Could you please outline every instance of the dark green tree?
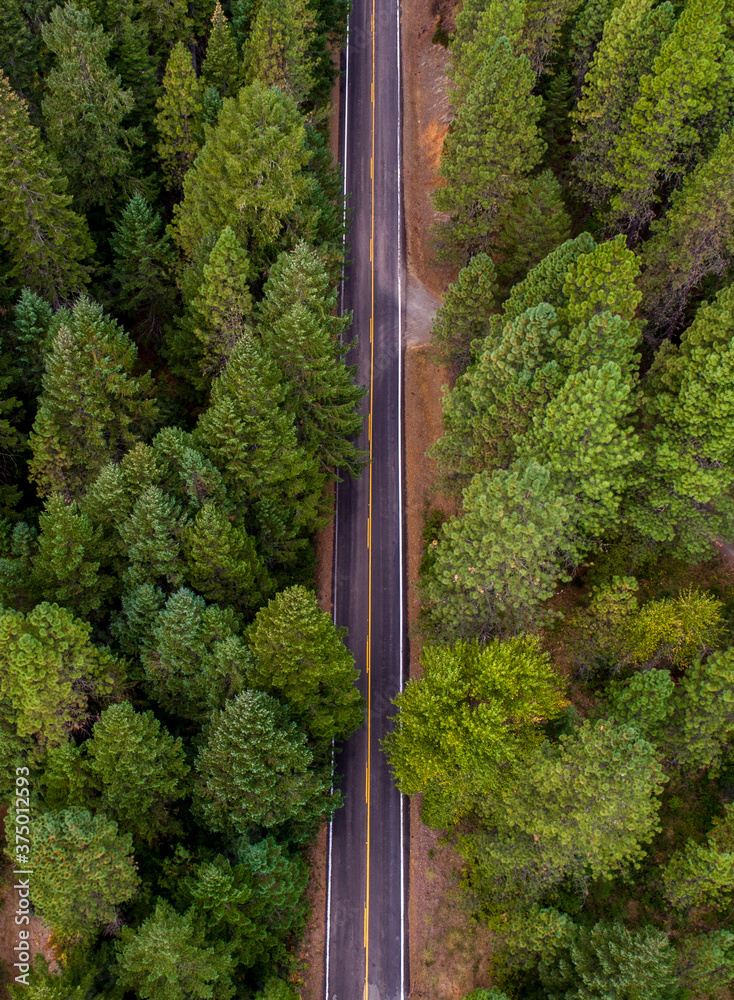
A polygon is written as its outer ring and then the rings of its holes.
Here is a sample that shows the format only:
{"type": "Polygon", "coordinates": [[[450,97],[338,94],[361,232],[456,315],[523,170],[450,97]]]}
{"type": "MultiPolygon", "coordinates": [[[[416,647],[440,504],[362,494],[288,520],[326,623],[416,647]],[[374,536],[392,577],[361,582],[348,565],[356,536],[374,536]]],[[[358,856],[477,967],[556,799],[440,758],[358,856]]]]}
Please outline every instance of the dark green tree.
{"type": "Polygon", "coordinates": [[[340,341],[350,317],[336,317],[337,289],[332,287],[324,264],[305,243],[299,243],[292,252],[280,255],[270,272],[259,312],[259,328],[265,353],[277,363],[287,389],[286,406],[292,412],[299,441],[310,454],[317,454],[322,466],[332,471],[341,470],[358,476],[363,457],[351,440],[362,428],[363,418],[356,409],[366,390],[353,384],[356,368],[345,365],[343,358],[348,346],[340,341]]]}
{"type": "Polygon", "coordinates": [[[43,147],[38,129],[31,124],[27,103],[13,91],[6,76],[0,71],[0,234],[11,264],[9,275],[20,285],[27,286],[52,302],[57,303],[80,292],[89,279],[84,260],[91,254],[92,246],[85,220],[70,209],[71,197],[65,193],[66,183],[56,163],[43,147]]]}
{"type": "Polygon", "coordinates": [[[84,743],[85,767],[91,786],[100,794],[103,810],[117,822],[123,831],[132,833],[135,839],[148,844],[177,830],[171,814],[171,805],[185,794],[184,780],[189,770],[180,739],[173,739],[151,712],[137,713],[129,702],[109,706],[101,715],[92,730],[92,739],[84,743]]]}
{"type": "Polygon", "coordinates": [[[450,217],[441,229],[447,246],[455,249],[456,256],[464,262],[476,253],[491,249],[500,213],[518,195],[527,190],[529,176],[542,158],[544,147],[537,128],[543,99],[532,94],[535,76],[526,57],[515,55],[507,38],[501,38],[494,47],[486,53],[445,139],[440,169],[443,184],[437,188],[434,198],[436,208],[450,217]]]}
{"type": "Polygon", "coordinates": [[[222,711],[214,713],[206,732],[206,740],[196,760],[195,806],[205,826],[211,830],[240,835],[263,828],[267,830],[282,828],[286,823],[294,832],[294,838],[310,836],[315,824],[339,803],[329,793],[329,776],[311,771],[313,756],[307,745],[306,737],[289,718],[288,710],[273,698],[262,692],[244,691],[233,700],[228,701],[222,711]]]}
{"type": "Polygon", "coordinates": [[[641,254],[643,299],[642,307],[652,328],[669,335],[680,326],[689,297],[708,276],[725,274],[734,254],[734,132],[723,132],[720,141],[708,160],[703,161],[685,178],[682,190],[673,193],[669,209],[662,219],[653,223],[651,238],[644,243],[641,254]]]}
{"type": "MultiPolygon", "coordinates": [[[[204,599],[183,587],[170,596],[154,618],[147,610],[137,629],[144,639],[141,656],[150,692],[168,712],[202,722],[215,709],[242,690],[251,659],[248,649],[237,633],[237,619],[231,608],[221,608],[215,604],[207,606],[204,599]]],[[[129,604],[125,609],[127,621],[135,626],[135,610],[141,606],[129,604]]],[[[148,597],[144,607],[149,608],[151,595],[137,591],[138,601],[148,597]]]]}
{"type": "Polygon", "coordinates": [[[161,323],[169,317],[173,309],[175,293],[170,272],[175,256],[170,238],[162,230],[161,216],[154,212],[141,194],[137,193],[128,202],[110,238],[114,256],[112,278],[120,285],[115,300],[115,307],[133,320],[134,328],[145,337],[160,332],[161,323]]]}
{"type": "Polygon", "coordinates": [[[487,254],[477,254],[459,273],[456,282],[450,285],[436,314],[431,331],[431,338],[437,360],[460,371],[465,370],[471,360],[472,342],[484,340],[489,331],[490,316],[496,311],[498,292],[494,264],[487,254]]]}
{"type": "Polygon", "coordinates": [[[186,523],[176,500],[156,486],[150,486],[142,492],[134,504],[131,514],[118,528],[124,546],[129,564],[124,574],[124,582],[127,588],[146,583],[155,584],[164,582],[171,587],[179,586],[183,578],[182,546],[186,523]]]}
{"type": "Polygon", "coordinates": [[[95,303],[84,297],[78,300],[66,325],[59,330],[47,359],[39,407],[30,440],[33,456],[28,470],[43,497],[57,491],[66,499],[80,497],[87,485],[110,459],[118,459],[133,445],[137,436],[151,429],[156,414],[150,373],[139,377],[132,374],[137,362],[137,350],[125,332],[95,303]]]}
{"type": "Polygon", "coordinates": [[[43,101],[43,116],[50,145],[69,180],[75,206],[84,211],[95,205],[109,211],[119,193],[129,193],[133,184],[132,149],[142,141],[138,131],[125,126],[123,120],[133,108],[134,98],[130,92],[122,89],[119,78],[109,69],[106,60],[112,42],[100,26],[95,25],[88,11],[69,2],[65,7],[56,7],[42,30],[44,43],[56,57],[56,64],[46,78],[48,92],[43,101]]]}
{"type": "Polygon", "coordinates": [[[222,97],[236,95],[241,83],[241,68],[235,42],[229,22],[221,7],[219,0],[217,0],[211,19],[211,27],[207,43],[207,47],[201,70],[201,83],[203,88],[214,87],[222,97]]]}
{"type": "Polygon", "coordinates": [[[190,911],[183,915],[179,914],[167,902],[159,901],[153,913],[138,929],[124,928],[121,935],[119,952],[120,982],[123,989],[133,990],[144,1000],[229,1000],[236,992],[231,978],[235,964],[228,948],[221,943],[209,944],[190,911]]]}

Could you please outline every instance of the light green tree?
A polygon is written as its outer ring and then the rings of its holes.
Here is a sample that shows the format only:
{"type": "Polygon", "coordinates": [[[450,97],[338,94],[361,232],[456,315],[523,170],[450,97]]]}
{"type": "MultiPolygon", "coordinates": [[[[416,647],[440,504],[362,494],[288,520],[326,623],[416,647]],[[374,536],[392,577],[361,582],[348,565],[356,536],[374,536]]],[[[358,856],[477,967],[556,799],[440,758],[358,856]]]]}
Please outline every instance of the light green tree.
{"type": "Polygon", "coordinates": [[[167,187],[181,191],[184,177],[201,149],[200,124],[202,105],[199,86],[193,66],[191,53],[184,43],[179,41],[174,46],[169,57],[163,79],[163,93],[157,103],[158,113],[154,122],[159,138],[156,149],[167,187]]]}
{"type": "Polygon", "coordinates": [[[451,646],[427,646],[422,655],[423,676],[410,682],[395,701],[399,710],[394,728],[383,743],[400,791],[408,795],[423,794],[422,816],[431,826],[450,827],[509,778],[510,769],[543,741],[540,722],[558,717],[564,705],[563,684],[536,638],[520,637],[501,642],[497,640],[484,644],[459,642],[451,646]]]}
{"type": "Polygon", "coordinates": [[[538,751],[515,772],[513,780],[499,790],[499,799],[491,805],[494,832],[473,832],[461,838],[461,849],[471,865],[470,881],[486,905],[517,909],[539,901],[566,879],[604,878],[642,860],[644,847],[658,830],[659,797],[665,778],[653,747],[634,730],[606,720],[593,724],[586,722],[571,736],[562,736],[556,748],[538,751]]]}
{"type": "Polygon", "coordinates": [[[723,651],[714,652],[704,661],[696,660],[688,667],[676,692],[676,711],[673,722],[675,737],[674,759],[678,765],[686,769],[695,770],[706,767],[715,769],[720,765],[728,740],[734,729],[734,647],[723,651]]]}
{"type": "Polygon", "coordinates": [[[540,603],[552,595],[558,582],[579,557],[572,527],[573,510],[554,489],[547,469],[533,461],[525,466],[514,466],[508,471],[477,474],[464,494],[463,515],[450,518],[435,545],[435,559],[423,583],[423,598],[431,623],[438,633],[450,637],[499,635],[518,632],[537,616],[540,603]]]}
{"type": "Polygon", "coordinates": [[[141,884],[132,855],[131,837],[127,834],[119,834],[117,824],[103,815],[91,816],[87,810],[76,808],[47,813],[36,818],[33,827],[34,878],[32,892],[33,903],[60,941],[74,939],[78,934],[91,939],[105,925],[112,924],[116,919],[118,906],[132,899],[141,884]]]}
{"type": "Polygon", "coordinates": [[[707,130],[721,128],[731,116],[731,82],[734,71],[734,52],[726,44],[727,23],[723,0],[691,0],[685,7],[653,63],[652,71],[641,79],[639,96],[628,116],[623,130],[613,147],[610,183],[613,190],[609,218],[611,224],[622,227],[634,236],[653,218],[660,180],[680,170],[682,160],[690,162],[701,142],[707,138],[707,130]]]}
{"type": "Polygon", "coordinates": [[[257,80],[268,86],[276,86],[288,94],[300,105],[307,99],[314,85],[316,66],[312,49],[315,24],[314,12],[307,0],[260,0],[255,9],[255,13],[248,37],[243,48],[243,55],[248,83],[257,80]]]}
{"type": "Polygon", "coordinates": [[[254,622],[247,630],[247,640],[254,658],[247,671],[248,686],[268,692],[287,703],[300,727],[319,745],[330,748],[332,740],[346,739],[363,721],[364,701],[355,686],[359,676],[354,664],[354,657],[344,644],[345,633],[334,625],[330,616],[319,609],[314,593],[301,586],[293,586],[281,592],[259,611],[254,622]]]}
{"type": "Polygon", "coordinates": [[[173,237],[185,256],[191,259],[199,242],[210,233],[217,237],[228,224],[252,261],[255,274],[283,247],[287,222],[294,220],[294,212],[305,197],[311,184],[303,170],[310,159],[304,123],[292,99],[278,89],[257,82],[241,89],[236,97],[225,99],[217,125],[209,132],[204,150],[184,178],[184,199],[174,212],[173,237]]]}
{"type": "Polygon", "coordinates": [[[27,614],[6,610],[0,611],[0,696],[11,705],[17,731],[20,736],[35,734],[40,742],[60,742],[71,726],[85,721],[90,697],[98,698],[110,695],[123,674],[122,664],[105,649],[95,647],[88,639],[92,628],[55,604],[41,603],[27,614]]]}

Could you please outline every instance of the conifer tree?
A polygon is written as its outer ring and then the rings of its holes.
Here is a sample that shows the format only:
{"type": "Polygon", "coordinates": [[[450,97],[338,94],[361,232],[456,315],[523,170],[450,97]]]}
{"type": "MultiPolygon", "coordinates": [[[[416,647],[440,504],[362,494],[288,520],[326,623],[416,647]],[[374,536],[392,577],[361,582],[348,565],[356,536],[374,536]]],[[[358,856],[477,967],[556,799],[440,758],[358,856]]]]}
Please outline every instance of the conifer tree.
{"type": "Polygon", "coordinates": [[[190,320],[197,338],[200,343],[202,372],[209,376],[218,374],[225,365],[238,340],[245,335],[246,325],[251,318],[252,301],[248,283],[249,261],[231,228],[227,226],[223,229],[204,266],[202,280],[197,296],[191,303],[190,320]]]}
{"type": "Polygon", "coordinates": [[[191,524],[187,527],[184,538],[185,566],[184,574],[187,581],[208,600],[232,606],[240,612],[250,612],[259,607],[275,586],[252,539],[243,527],[235,525],[228,514],[210,501],[200,508],[191,524]]]}
{"type": "Polygon", "coordinates": [[[286,559],[294,549],[294,540],[316,528],[320,522],[321,494],[324,477],[317,469],[315,462],[297,442],[292,416],[285,407],[286,388],[274,364],[261,352],[250,338],[243,338],[237,345],[226,367],[212,387],[210,407],[200,418],[195,433],[195,444],[221,471],[230,497],[242,515],[247,514],[246,526],[251,534],[258,533],[262,553],[286,559]]]}
{"type": "Polygon", "coordinates": [[[206,733],[206,740],[196,760],[197,782],[195,789],[195,806],[207,828],[240,836],[259,828],[276,829],[288,823],[302,836],[310,834],[314,824],[331,808],[328,777],[311,771],[313,756],[306,743],[306,737],[289,718],[287,708],[263,692],[244,691],[233,700],[227,702],[223,710],[214,714],[206,733]]]}
{"type": "Polygon", "coordinates": [[[623,227],[634,236],[652,218],[661,178],[668,178],[696,156],[698,146],[707,139],[711,129],[720,129],[730,118],[732,109],[731,90],[734,73],[734,52],[726,43],[727,22],[723,0],[689,0],[653,64],[652,72],[643,77],[640,83],[640,94],[627,119],[624,130],[614,146],[610,182],[613,189],[609,219],[612,224],[623,227]]]}
{"type": "Polygon", "coordinates": [[[132,148],[142,141],[138,132],[121,123],[135,105],[133,95],[121,87],[119,78],[112,73],[105,60],[112,44],[100,26],[95,26],[88,11],[76,8],[70,1],[64,8],[56,7],[42,30],[44,43],[56,57],[56,64],[47,77],[48,92],[42,106],[49,143],[69,180],[76,207],[84,211],[95,205],[109,210],[120,191],[129,192],[132,184],[132,148]]]}
{"type": "Polygon", "coordinates": [[[33,456],[30,463],[30,476],[37,484],[41,496],[57,491],[66,499],[78,498],[107,461],[120,458],[135,442],[137,434],[144,433],[151,427],[156,413],[152,395],[152,379],[148,373],[139,378],[132,375],[136,360],[136,347],[116,322],[105,316],[101,307],[87,298],[81,298],[75,305],[68,324],[59,330],[47,359],[39,408],[30,439],[33,456]]]}
{"type": "Polygon", "coordinates": [[[734,328],[734,287],[721,290],[713,302],[700,306],[694,321],[682,336],[680,346],[664,343],[644,381],[644,444],[646,453],[635,484],[631,484],[627,508],[628,519],[642,535],[657,542],[669,542],[683,558],[695,561],[710,552],[713,538],[731,533],[734,515],[730,495],[734,466],[732,427],[734,402],[729,388],[734,357],[731,339],[734,328]]]}
{"type": "Polygon", "coordinates": [[[300,242],[290,254],[281,254],[270,272],[260,310],[259,330],[265,352],[278,364],[288,390],[285,402],[293,415],[299,441],[309,453],[318,453],[321,464],[332,470],[340,469],[354,476],[359,473],[362,457],[350,439],[358,434],[364,420],[356,409],[366,391],[352,382],[357,368],[345,366],[343,358],[347,348],[340,340],[350,317],[336,317],[337,289],[331,287],[326,269],[314,251],[300,242]]]}
{"type": "Polygon", "coordinates": [[[110,631],[119,644],[124,653],[129,656],[142,656],[152,641],[152,631],[159,612],[165,603],[166,597],[162,589],[151,584],[139,584],[125,591],[121,597],[121,611],[113,617],[110,631]]]}
{"type": "Polygon", "coordinates": [[[574,72],[576,94],[580,91],[597,46],[602,37],[607,24],[615,9],[622,4],[625,0],[585,0],[576,16],[571,33],[569,53],[574,72]]]}
{"type": "Polygon", "coordinates": [[[538,605],[553,594],[557,582],[578,558],[572,527],[573,509],[554,489],[547,469],[534,462],[505,471],[477,474],[464,494],[462,515],[453,517],[445,524],[435,547],[435,559],[424,581],[423,594],[430,619],[437,633],[450,638],[513,634],[525,627],[537,614],[538,605]]]}
{"type": "Polygon", "coordinates": [[[11,705],[17,731],[20,736],[36,734],[39,741],[60,742],[70,726],[85,721],[90,696],[97,698],[110,694],[122,671],[122,666],[107,650],[95,648],[89,640],[90,626],[72,616],[70,612],[55,604],[41,603],[27,614],[6,610],[0,611],[0,696],[11,705]]]}
{"type": "Polygon", "coordinates": [[[600,366],[592,365],[589,369],[572,374],[543,413],[536,412],[534,423],[520,449],[520,457],[527,460],[531,456],[548,467],[554,484],[565,496],[574,496],[574,518],[581,533],[589,538],[599,538],[618,524],[620,506],[636,463],[644,456],[631,425],[635,404],[632,387],[617,363],[610,361],[600,366]]]}
{"type": "Polygon", "coordinates": [[[539,75],[543,73],[559,40],[564,24],[579,6],[579,0],[525,0],[524,35],[523,51],[527,54],[535,73],[539,75]]]}
{"type": "Polygon", "coordinates": [[[84,766],[92,786],[101,796],[101,804],[104,812],[117,822],[121,830],[131,833],[136,840],[151,844],[161,836],[176,831],[170,813],[172,803],[185,794],[184,780],[189,770],[180,739],[174,739],[161,725],[151,712],[137,713],[128,701],[111,706],[102,712],[92,731],[92,739],[84,743],[84,766]]]}
{"type": "Polygon", "coordinates": [[[362,723],[364,702],[355,686],[359,675],[354,666],[354,657],[344,644],[345,632],[335,627],[329,615],[319,609],[314,593],[301,586],[295,586],[282,591],[260,610],[246,633],[253,660],[247,672],[248,685],[273,695],[288,704],[299,726],[321,746],[330,748],[332,739],[341,740],[350,735],[362,723]]]}
{"type": "Polygon", "coordinates": [[[163,79],[163,93],[157,102],[158,112],[155,123],[159,138],[156,148],[167,186],[178,191],[182,189],[184,176],[192,165],[201,147],[199,135],[199,124],[202,113],[202,106],[199,86],[194,69],[190,52],[184,43],[180,41],[172,48],[163,79]]]}
{"type": "Polygon", "coordinates": [[[502,37],[485,56],[451,126],[444,142],[440,171],[443,183],[436,191],[433,202],[438,210],[450,214],[445,229],[447,241],[464,260],[491,247],[499,212],[519,194],[527,189],[527,179],[541,159],[545,147],[537,129],[543,99],[532,94],[535,77],[526,56],[515,56],[510,41],[502,37]]]}
{"type": "Polygon", "coordinates": [[[68,607],[84,619],[99,608],[113,581],[100,575],[99,546],[101,532],[73,501],[66,505],[59,495],[52,495],[39,517],[38,551],[33,563],[33,578],[46,599],[68,607]]]}
{"type": "Polygon", "coordinates": [[[227,947],[219,943],[212,945],[207,942],[204,932],[195,922],[193,909],[182,915],[178,913],[165,901],[159,901],[153,913],[134,931],[128,927],[122,930],[119,961],[120,969],[120,983],[124,990],[132,990],[145,1000],[198,1000],[205,997],[209,1000],[230,1000],[236,993],[231,977],[234,969],[234,961],[227,947]]]}
{"type": "Polygon", "coordinates": [[[71,199],[65,192],[66,183],[60,174],[58,166],[43,148],[38,130],[31,124],[27,105],[12,89],[6,76],[0,70],[0,234],[11,262],[10,275],[19,285],[27,286],[55,304],[80,292],[88,281],[88,273],[82,262],[91,254],[92,245],[85,220],[70,209],[71,199]]]}
{"type": "Polygon", "coordinates": [[[221,7],[221,3],[217,0],[212,17],[205,58],[202,63],[201,80],[203,88],[214,87],[221,96],[234,96],[239,89],[241,81],[241,72],[237,49],[228,20],[221,7]]]}
{"type": "Polygon", "coordinates": [[[574,239],[565,242],[531,270],[523,281],[515,285],[503,306],[503,314],[507,320],[513,320],[530,308],[545,302],[557,309],[565,305],[566,300],[564,290],[567,270],[581,257],[594,251],[596,244],[592,236],[585,232],[574,239]]]}
{"type": "Polygon", "coordinates": [[[708,160],[703,161],[685,179],[681,190],[674,192],[667,212],[662,219],[653,223],[651,238],[644,243],[641,254],[642,270],[643,308],[653,328],[667,334],[672,333],[681,323],[685,307],[691,294],[707,276],[724,274],[734,256],[734,133],[730,130],[724,133],[708,160]]]}
{"type": "Polygon", "coordinates": [[[734,935],[728,930],[715,930],[700,934],[688,934],[678,949],[678,967],[681,983],[684,989],[694,991],[699,994],[727,989],[734,975],[734,935]]]}
{"type": "Polygon", "coordinates": [[[448,828],[477,806],[506,779],[509,766],[521,760],[542,742],[541,720],[555,718],[563,708],[562,685],[551,664],[548,654],[542,651],[536,638],[518,637],[501,642],[496,640],[485,644],[458,642],[451,646],[426,646],[422,655],[423,676],[411,681],[395,701],[399,711],[394,728],[383,743],[401,793],[423,795],[422,816],[429,825],[448,828]]]}
{"type": "Polygon", "coordinates": [[[456,282],[450,285],[435,316],[431,331],[431,341],[438,360],[461,371],[465,370],[471,359],[472,342],[484,339],[488,332],[490,315],[497,309],[497,288],[495,268],[491,258],[485,254],[477,254],[459,273],[456,282]]]}
{"type": "Polygon", "coordinates": [[[136,480],[141,486],[158,482],[164,491],[176,498],[189,515],[198,512],[204,504],[211,503],[223,511],[229,511],[231,504],[228,500],[221,473],[195,446],[193,436],[177,427],[162,428],[153,441],[149,451],[139,444],[123,461],[127,481],[134,488],[136,480]],[[140,466],[142,474],[133,472],[132,465],[136,452],[140,453],[140,466]],[[149,473],[144,463],[151,462],[149,473]]]}
{"type": "Polygon", "coordinates": [[[128,519],[120,525],[118,530],[125,547],[129,564],[124,574],[124,582],[127,588],[145,583],[156,584],[162,582],[173,587],[180,585],[183,575],[181,547],[186,523],[175,500],[156,486],[150,486],[142,492],[136,502],[128,519]]]}
{"type": "Polygon", "coordinates": [[[486,5],[475,0],[468,0],[456,15],[456,27],[451,39],[451,60],[448,70],[452,85],[452,101],[458,108],[465,100],[476,76],[482,67],[487,53],[493,50],[501,38],[506,39],[515,54],[521,54],[524,50],[522,44],[526,4],[524,0],[492,0],[486,5]]]}
{"type": "Polygon", "coordinates": [[[34,882],[32,891],[34,904],[60,941],[69,941],[79,935],[90,940],[105,925],[112,924],[116,920],[118,906],[134,897],[141,883],[131,853],[131,836],[119,834],[117,824],[102,815],[92,817],[88,811],[75,808],[43,814],[34,821],[33,836],[34,882]]]}
{"type": "Polygon", "coordinates": [[[511,287],[551,252],[568,240],[570,233],[571,221],[565,207],[559,182],[550,170],[546,170],[530,182],[528,190],[517,195],[501,213],[496,234],[492,242],[497,261],[497,275],[505,288],[511,287]]]}
{"type": "Polygon", "coordinates": [[[627,116],[639,97],[641,78],[650,72],[663,42],[673,28],[676,19],[670,3],[654,6],[654,0],[624,0],[611,13],[603,28],[603,35],[584,80],[582,94],[572,115],[574,122],[574,140],[579,150],[574,163],[575,172],[586,199],[594,206],[604,205],[611,194],[611,162],[615,144],[626,126],[627,116]]]}
{"type": "Polygon", "coordinates": [[[59,310],[55,316],[48,301],[26,286],[21,291],[15,306],[14,321],[8,340],[12,343],[16,360],[21,371],[20,381],[27,395],[33,397],[40,395],[45,356],[52,343],[58,326],[68,315],[66,310],[59,310]]]}
{"type": "Polygon", "coordinates": [[[276,86],[292,97],[297,104],[302,104],[314,86],[315,65],[310,42],[315,25],[313,13],[307,0],[259,0],[243,52],[248,82],[257,80],[268,86],[276,86]]]}
{"type": "Polygon", "coordinates": [[[170,271],[174,258],[173,246],[167,234],[163,233],[161,216],[154,212],[140,193],[136,193],[127,204],[110,238],[114,254],[113,279],[119,283],[120,290],[116,298],[116,306],[133,319],[136,327],[145,335],[158,332],[162,321],[169,316],[173,308],[174,294],[170,271]]]}
{"type": "Polygon", "coordinates": [[[277,962],[287,960],[286,944],[288,936],[299,931],[307,914],[307,905],[304,895],[307,882],[307,870],[301,856],[291,856],[270,836],[255,844],[239,841],[236,864],[220,855],[210,861],[199,864],[183,884],[182,901],[191,905],[201,922],[205,924],[209,940],[217,940],[230,945],[238,963],[246,967],[260,965],[275,966],[277,962]]]}
{"type": "Polygon", "coordinates": [[[38,106],[41,88],[40,72],[44,62],[41,51],[41,40],[37,25],[29,16],[28,8],[16,0],[3,0],[0,4],[0,16],[3,26],[3,32],[0,41],[0,67],[8,79],[12,88],[18,95],[33,106],[38,106]]]}
{"type": "Polygon", "coordinates": [[[235,97],[225,99],[219,119],[194,167],[186,175],[184,182],[184,201],[175,208],[173,236],[186,258],[192,259],[197,246],[208,233],[217,237],[228,224],[254,264],[254,273],[258,273],[275,249],[281,249],[285,222],[304,198],[310,185],[303,171],[310,158],[303,121],[292,99],[278,89],[257,82],[241,89],[235,97]]]}
{"type": "MultiPolygon", "coordinates": [[[[141,656],[151,694],[167,711],[195,720],[204,720],[213,710],[221,707],[226,700],[241,691],[251,658],[245,644],[237,634],[236,616],[232,609],[209,605],[199,596],[182,587],[169,597],[165,604],[150,622],[150,634],[145,638],[141,656]]],[[[125,612],[134,625],[129,605],[125,612]]],[[[146,626],[141,621],[138,631],[146,626]]]]}

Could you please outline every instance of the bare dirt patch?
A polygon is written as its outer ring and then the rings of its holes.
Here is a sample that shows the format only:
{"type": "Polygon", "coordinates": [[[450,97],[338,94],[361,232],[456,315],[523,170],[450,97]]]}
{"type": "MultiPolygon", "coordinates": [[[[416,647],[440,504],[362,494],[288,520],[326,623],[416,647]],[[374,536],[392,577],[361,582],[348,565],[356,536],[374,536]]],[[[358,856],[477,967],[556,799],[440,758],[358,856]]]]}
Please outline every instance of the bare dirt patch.
{"type": "Polygon", "coordinates": [[[440,216],[433,208],[431,195],[438,182],[438,169],[443,143],[452,115],[446,87],[447,49],[431,42],[441,17],[430,0],[403,0],[401,22],[403,73],[403,166],[404,200],[408,266],[410,277],[434,295],[441,295],[455,276],[453,268],[438,265],[433,258],[432,241],[432,227],[440,216]]]}
{"type": "Polygon", "coordinates": [[[309,880],[307,895],[311,908],[311,915],[300,944],[298,956],[302,979],[298,984],[302,1000],[322,1000],[323,993],[325,958],[325,927],[327,868],[327,845],[328,825],[324,824],[309,850],[307,860],[309,867],[309,880]]]}

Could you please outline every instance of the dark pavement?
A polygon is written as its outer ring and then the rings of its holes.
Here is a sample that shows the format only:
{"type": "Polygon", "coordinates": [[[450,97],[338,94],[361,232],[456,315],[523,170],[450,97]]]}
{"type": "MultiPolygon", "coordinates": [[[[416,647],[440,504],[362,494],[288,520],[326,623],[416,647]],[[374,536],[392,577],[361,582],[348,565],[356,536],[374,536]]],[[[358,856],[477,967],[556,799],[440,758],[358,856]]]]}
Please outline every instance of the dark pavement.
{"type": "Polygon", "coordinates": [[[346,480],[337,487],[334,601],[336,623],[349,629],[348,642],[361,673],[360,686],[369,704],[367,724],[351,738],[336,761],[345,803],[330,828],[325,987],[327,1000],[400,1000],[408,993],[407,940],[407,806],[396,791],[380,744],[394,710],[391,700],[401,688],[405,631],[403,574],[402,449],[402,226],[399,189],[399,135],[400,125],[398,9],[396,0],[354,0],[342,84],[341,146],[350,212],[350,251],[343,292],[343,309],[355,313],[351,335],[359,339],[348,360],[359,365],[359,381],[371,390],[364,403],[365,428],[360,445],[371,452],[372,462],[359,481],[346,480]]]}

